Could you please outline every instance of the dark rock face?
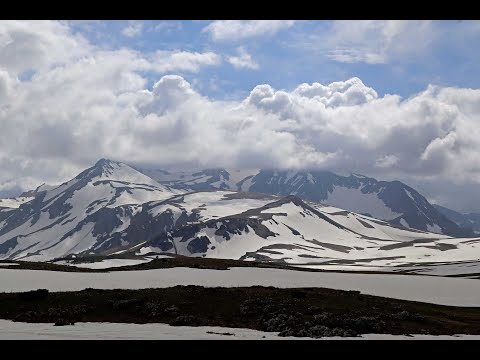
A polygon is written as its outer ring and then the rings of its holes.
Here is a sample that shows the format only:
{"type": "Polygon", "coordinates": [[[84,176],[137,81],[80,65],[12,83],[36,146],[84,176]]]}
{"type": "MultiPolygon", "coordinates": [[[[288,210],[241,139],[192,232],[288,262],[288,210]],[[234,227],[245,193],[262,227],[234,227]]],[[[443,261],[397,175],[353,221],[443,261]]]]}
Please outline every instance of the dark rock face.
{"type": "Polygon", "coordinates": [[[170,240],[165,238],[162,238],[162,239],[155,242],[153,243],[152,241],[152,245],[159,248],[160,250],[164,252],[168,252],[173,249],[174,249],[174,246],[173,241],[170,240]]]}
{"type": "Polygon", "coordinates": [[[447,208],[439,205],[433,205],[436,209],[451,220],[455,222],[459,226],[463,228],[472,230],[478,235],[480,235],[480,213],[470,213],[464,214],[447,208]]]}
{"type": "Polygon", "coordinates": [[[17,237],[15,237],[8,240],[1,244],[0,245],[0,254],[6,254],[11,250],[15,248],[18,244],[17,237]]]}
{"type": "Polygon", "coordinates": [[[186,210],[185,212],[184,210],[177,220],[175,224],[176,227],[181,227],[189,223],[195,222],[199,220],[199,215],[196,213],[187,214],[186,210]]]}
{"type": "Polygon", "coordinates": [[[204,236],[200,236],[202,237],[197,237],[190,241],[187,247],[191,254],[201,253],[205,253],[208,249],[208,245],[211,243],[208,237],[204,236]]]}
{"type": "Polygon", "coordinates": [[[249,233],[249,225],[258,236],[265,238],[277,235],[272,232],[257,219],[236,217],[230,217],[227,219],[222,220],[222,224],[215,233],[215,235],[223,236],[226,240],[230,240],[231,236],[235,234],[240,235],[244,233],[249,233]]]}

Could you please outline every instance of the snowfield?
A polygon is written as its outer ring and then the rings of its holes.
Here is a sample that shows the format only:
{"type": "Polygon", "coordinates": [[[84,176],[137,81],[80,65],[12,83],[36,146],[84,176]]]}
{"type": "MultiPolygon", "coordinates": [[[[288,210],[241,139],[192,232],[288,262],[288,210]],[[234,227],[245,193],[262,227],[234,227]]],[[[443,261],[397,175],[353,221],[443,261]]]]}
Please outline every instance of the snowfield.
{"type": "MultiPolygon", "coordinates": [[[[275,332],[264,332],[250,329],[218,327],[191,327],[185,326],[177,327],[162,323],[148,324],[102,323],[77,323],[73,325],[57,327],[47,323],[25,323],[0,320],[0,340],[7,340],[24,339],[63,340],[129,340],[140,339],[151,340],[155,339],[162,340],[180,340],[184,339],[201,340],[287,340],[317,340],[312,338],[280,337],[275,332]],[[222,335],[226,333],[233,335],[222,335]]],[[[367,334],[360,337],[350,338],[333,337],[317,339],[321,340],[376,340],[380,339],[399,340],[409,339],[418,340],[480,340],[480,335],[433,336],[429,335],[415,335],[411,336],[380,334],[367,334]]]]}
{"type": "Polygon", "coordinates": [[[213,192],[203,192],[187,194],[179,196],[181,203],[174,207],[170,203],[152,207],[149,213],[153,215],[157,215],[169,210],[174,213],[176,221],[183,212],[190,213],[195,212],[200,216],[198,220],[203,221],[232,215],[241,213],[245,211],[263,206],[272,201],[270,197],[266,196],[262,199],[251,199],[242,197],[237,199],[228,197],[236,194],[235,192],[227,191],[217,191],[213,192]]]}
{"type": "Polygon", "coordinates": [[[125,266],[136,265],[144,263],[151,261],[151,259],[106,259],[98,262],[86,263],[68,264],[76,267],[94,269],[103,269],[115,267],[120,267],[125,266]]]}
{"type": "Polygon", "coordinates": [[[328,204],[331,204],[344,209],[358,213],[367,213],[379,219],[390,220],[394,219],[402,215],[402,213],[397,213],[388,208],[383,201],[379,199],[377,193],[363,193],[357,189],[353,189],[339,186],[336,186],[333,191],[328,194],[328,198],[324,201],[328,204]]]}
{"type": "Polygon", "coordinates": [[[439,276],[451,276],[455,275],[464,278],[469,278],[478,279],[480,276],[480,261],[474,261],[456,262],[454,261],[450,263],[446,262],[441,263],[419,263],[414,265],[396,266],[393,267],[388,265],[382,266],[370,266],[367,264],[331,265],[294,265],[300,268],[316,269],[334,271],[356,271],[360,272],[375,271],[390,273],[396,273],[400,272],[412,274],[439,276]]]}
{"type": "Polygon", "coordinates": [[[20,270],[0,267],[0,292],[21,292],[43,288],[52,291],[78,291],[87,288],[112,289],[132,289],[172,287],[178,285],[195,285],[211,287],[229,287],[272,286],[283,288],[318,287],[345,290],[356,290],[364,294],[444,305],[461,306],[480,306],[480,288],[478,280],[427,276],[378,274],[334,273],[310,272],[276,269],[244,268],[233,268],[227,270],[179,268],[132,271],[119,271],[103,273],[86,273],[20,270]]]}

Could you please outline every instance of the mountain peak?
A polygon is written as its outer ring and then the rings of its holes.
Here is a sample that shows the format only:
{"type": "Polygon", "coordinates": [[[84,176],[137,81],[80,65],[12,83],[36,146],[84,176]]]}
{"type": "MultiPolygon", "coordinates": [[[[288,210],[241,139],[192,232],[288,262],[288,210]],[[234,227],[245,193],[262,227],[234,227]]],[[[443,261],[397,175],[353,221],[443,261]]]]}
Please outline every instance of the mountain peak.
{"type": "Polygon", "coordinates": [[[95,163],[94,167],[107,167],[115,165],[121,165],[121,163],[114,161],[111,160],[106,158],[101,158],[95,163]]]}
{"type": "MultiPolygon", "coordinates": [[[[92,168],[93,172],[91,173],[96,175],[97,176],[104,177],[104,176],[109,177],[115,173],[117,171],[122,168],[129,168],[128,165],[123,164],[119,162],[113,161],[109,159],[103,158],[99,159],[92,168]]],[[[132,171],[136,171],[133,168],[132,171]]]]}
{"type": "Polygon", "coordinates": [[[349,175],[357,178],[370,179],[369,177],[362,174],[356,173],[352,173],[349,175]]]}
{"type": "Polygon", "coordinates": [[[141,173],[127,164],[104,158],[101,158],[91,167],[85,170],[74,179],[83,179],[90,182],[92,179],[99,180],[113,180],[134,183],[141,183],[156,186],[160,185],[155,180],[141,173]]]}

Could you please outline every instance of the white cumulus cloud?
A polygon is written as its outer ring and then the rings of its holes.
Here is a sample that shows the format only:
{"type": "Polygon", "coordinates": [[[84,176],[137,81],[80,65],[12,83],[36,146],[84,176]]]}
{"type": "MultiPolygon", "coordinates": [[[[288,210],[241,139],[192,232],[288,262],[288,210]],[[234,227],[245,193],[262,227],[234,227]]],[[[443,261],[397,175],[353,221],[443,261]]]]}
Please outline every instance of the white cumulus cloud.
{"type": "Polygon", "coordinates": [[[207,25],[202,31],[208,33],[214,41],[233,41],[262,36],[272,36],[282,30],[290,28],[295,24],[295,20],[216,20],[207,25]]]}
{"type": "Polygon", "coordinates": [[[423,51],[427,48],[434,38],[435,34],[432,27],[432,22],[428,20],[336,20],[333,24],[327,38],[324,40],[329,47],[328,56],[336,61],[348,63],[362,62],[372,64],[386,63],[398,57],[417,56],[419,51],[423,51]]]}
{"type": "Polygon", "coordinates": [[[128,25],[122,29],[122,34],[127,37],[133,38],[138,36],[142,34],[144,27],[144,23],[141,21],[130,21],[128,25]]]}
{"type": "Polygon", "coordinates": [[[151,59],[151,65],[154,70],[158,72],[183,71],[198,72],[202,66],[210,66],[219,65],[221,62],[221,56],[212,52],[207,52],[203,53],[182,51],[157,51],[151,59]]]}
{"type": "Polygon", "coordinates": [[[324,168],[406,180],[424,180],[461,183],[480,183],[480,126],[480,89],[431,86],[407,99],[391,94],[381,96],[357,77],[327,84],[316,82],[299,84],[295,89],[275,89],[271,84],[258,84],[242,100],[222,101],[205,97],[187,80],[188,72],[197,72],[204,66],[220,65],[221,58],[213,52],[160,51],[146,55],[130,49],[105,49],[94,46],[81,36],[74,34],[66,24],[48,21],[23,23],[5,21],[0,23],[0,122],[2,126],[0,141],[0,192],[22,190],[37,186],[44,182],[53,183],[67,179],[102,157],[159,167],[175,164],[203,167],[239,167],[324,168]],[[158,79],[151,88],[145,72],[157,74],[158,79]],[[34,73],[23,81],[19,74],[28,70],[34,73]]]}
{"type": "Polygon", "coordinates": [[[395,165],[398,161],[399,160],[397,156],[393,155],[386,155],[381,157],[376,160],[375,165],[376,166],[380,168],[389,168],[395,165]]]}
{"type": "Polygon", "coordinates": [[[177,21],[167,20],[166,21],[162,21],[158,23],[154,26],[152,30],[158,32],[170,33],[170,32],[174,31],[178,31],[182,29],[183,27],[182,23],[177,21]]]}
{"type": "Polygon", "coordinates": [[[92,47],[85,39],[80,36],[73,34],[67,24],[56,21],[21,21],[9,20],[0,22],[0,67],[9,72],[12,76],[16,76],[28,70],[40,69],[54,65],[60,65],[87,54],[91,51],[92,47]]]}
{"type": "Polygon", "coordinates": [[[239,69],[243,68],[255,70],[259,68],[259,65],[253,60],[251,55],[248,53],[244,47],[240,47],[237,49],[238,55],[236,56],[229,56],[227,59],[230,64],[236,68],[239,69]]]}

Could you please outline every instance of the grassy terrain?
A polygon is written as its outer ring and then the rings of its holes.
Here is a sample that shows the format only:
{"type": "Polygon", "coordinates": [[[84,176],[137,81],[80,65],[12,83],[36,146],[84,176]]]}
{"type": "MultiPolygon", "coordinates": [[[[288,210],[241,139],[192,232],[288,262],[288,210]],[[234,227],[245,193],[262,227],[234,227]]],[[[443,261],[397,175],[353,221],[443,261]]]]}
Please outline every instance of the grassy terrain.
{"type": "Polygon", "coordinates": [[[0,293],[0,318],[25,322],[50,322],[62,325],[80,322],[168,323],[173,325],[237,327],[276,332],[283,336],[308,336],[312,337],[335,336],[353,336],[365,333],[412,334],[480,334],[480,308],[452,307],[363,295],[356,291],[344,291],[320,288],[281,289],[272,287],[208,288],[197,286],[176,286],[171,288],[134,290],[107,290],[87,289],[82,291],[49,293],[46,289],[22,293],[0,293]]]}

